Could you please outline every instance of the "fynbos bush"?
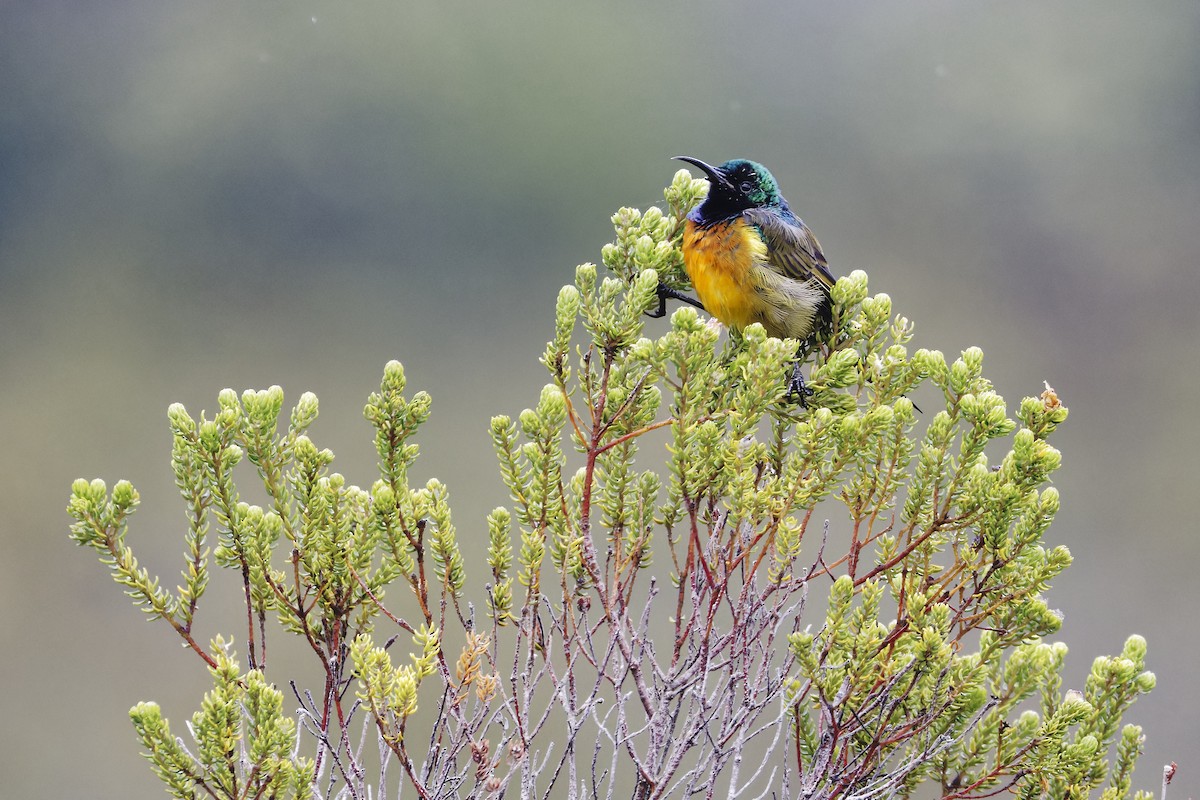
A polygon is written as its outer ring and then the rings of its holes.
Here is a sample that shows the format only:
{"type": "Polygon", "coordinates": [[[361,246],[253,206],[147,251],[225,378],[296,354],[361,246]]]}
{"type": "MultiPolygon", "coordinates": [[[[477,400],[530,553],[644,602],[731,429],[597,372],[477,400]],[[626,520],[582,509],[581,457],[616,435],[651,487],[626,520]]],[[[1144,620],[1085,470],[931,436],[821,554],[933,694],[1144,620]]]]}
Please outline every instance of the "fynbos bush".
{"type": "Polygon", "coordinates": [[[983,373],[983,353],[971,347],[949,363],[940,351],[908,350],[914,327],[858,271],[837,281],[832,324],[815,347],[806,408],[785,398],[795,342],[768,338],[758,325],[726,339],[692,307],[675,310],[667,329],[643,315],[657,304],[657,285],[687,288],[678,246],[682,218],[705,187],[681,171],[666,192],[666,211],[622,209],[615,215],[616,241],[603,250],[609,278],[587,263],[557,297],[553,336],[542,357],[550,378],[529,410],[492,419],[491,436],[512,502],[458,533],[444,483],[408,480],[431,397],[407,391],[403,366],[392,361],[366,407],[379,459],[379,475],[367,490],[348,483],[306,432],[317,417],[317,398],[305,393],[283,425],[283,390],[221,392],[212,418],[171,406],[172,464],[186,511],[183,581],[173,592],[138,564],[125,538],[139,496],[128,482],[76,481],[69,506],[74,540],[93,548],[145,613],[165,621],[207,665],[215,683],[190,723],[190,743],[174,736],[154,703],[139,703],[130,714],[153,768],[178,798],[311,797],[725,797],[902,798],[931,783],[943,797],[1128,797],[1142,731],[1120,720],[1134,699],[1154,686],[1141,637],[1130,637],[1119,656],[1098,658],[1082,692],[1062,691],[1066,646],[1046,641],[1062,624],[1043,596],[1071,555],[1044,540],[1060,499],[1048,482],[1062,459],[1049,441],[1068,413],[1052,390],[1020,401],[1014,419],[983,373]],[[227,638],[204,647],[191,633],[213,564],[239,574],[246,617],[231,624],[249,668],[244,673],[227,638]],[[295,714],[267,676],[267,639],[281,633],[301,637],[322,667],[323,682],[294,690],[295,714]],[[268,499],[264,507],[243,502],[238,489],[255,474],[268,499]],[[463,543],[486,550],[486,576],[469,572],[463,543]],[[937,406],[919,412],[907,397],[927,383],[937,406]]]}

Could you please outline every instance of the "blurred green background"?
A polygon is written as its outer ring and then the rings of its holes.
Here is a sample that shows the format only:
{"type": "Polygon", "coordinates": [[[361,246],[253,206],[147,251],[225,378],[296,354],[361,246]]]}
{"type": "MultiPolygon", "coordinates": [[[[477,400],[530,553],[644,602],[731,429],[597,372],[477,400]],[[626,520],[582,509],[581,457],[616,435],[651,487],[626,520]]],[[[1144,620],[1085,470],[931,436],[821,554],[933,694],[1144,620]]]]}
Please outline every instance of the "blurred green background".
{"type": "MultiPolygon", "coordinates": [[[[553,299],[580,261],[597,261],[617,206],[653,204],[679,165],[669,156],[751,157],[770,166],[793,206],[817,232],[837,274],[861,267],[918,326],[914,347],[985,350],[987,371],[1011,406],[1050,380],[1072,413],[1060,436],[1063,507],[1049,539],[1069,546],[1077,561],[1050,594],[1064,614],[1072,684],[1081,687],[1094,655],[1118,652],[1127,633],[1144,633],[1159,687],[1131,713],[1150,737],[1136,784],[1155,789],[1163,762],[1181,761],[1179,796],[1200,790],[1200,731],[1196,496],[1200,328],[1200,3],[1177,2],[696,4],[113,2],[8,2],[0,12],[0,461],[5,718],[0,753],[7,797],[161,797],[126,717],[134,701],[158,699],[181,734],[209,679],[161,623],[146,624],[90,554],[69,543],[64,508],[73,477],[130,478],[144,497],[130,537],[144,564],[175,584],[183,519],[168,467],[167,404],[213,409],[219,389],[282,385],[293,402],[304,389],[319,394],[322,413],[313,433],[352,482],[370,485],[374,460],[362,407],[389,357],[404,360],[412,388],[432,392],[435,415],[422,434],[419,479],[435,475],[448,482],[461,536],[482,540],[485,511],[505,500],[486,432],[488,417],[532,405],[546,376],[536,359],[551,331],[553,299]]],[[[240,631],[216,584],[198,636],[240,631]]]]}

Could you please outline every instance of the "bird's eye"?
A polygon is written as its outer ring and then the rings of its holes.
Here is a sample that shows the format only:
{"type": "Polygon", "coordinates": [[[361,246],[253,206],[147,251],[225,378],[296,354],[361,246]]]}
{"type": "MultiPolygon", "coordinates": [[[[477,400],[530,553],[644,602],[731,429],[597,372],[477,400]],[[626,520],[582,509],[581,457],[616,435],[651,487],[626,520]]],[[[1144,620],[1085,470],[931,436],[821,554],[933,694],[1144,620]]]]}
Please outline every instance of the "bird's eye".
{"type": "Polygon", "coordinates": [[[745,181],[740,184],[739,188],[742,193],[747,194],[751,193],[754,187],[751,181],[745,181]]]}

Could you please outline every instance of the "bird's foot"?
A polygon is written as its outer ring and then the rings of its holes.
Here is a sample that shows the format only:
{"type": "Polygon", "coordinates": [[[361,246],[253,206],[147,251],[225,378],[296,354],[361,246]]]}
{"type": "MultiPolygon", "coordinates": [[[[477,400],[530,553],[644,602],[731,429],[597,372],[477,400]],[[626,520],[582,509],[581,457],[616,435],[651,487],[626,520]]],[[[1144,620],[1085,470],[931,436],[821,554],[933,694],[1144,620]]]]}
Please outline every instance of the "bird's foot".
{"type": "Polygon", "coordinates": [[[788,389],[785,399],[798,402],[802,408],[807,408],[807,404],[806,399],[814,394],[813,390],[807,386],[802,373],[802,362],[798,359],[792,364],[792,372],[788,384],[788,389]]]}
{"type": "Polygon", "coordinates": [[[666,301],[669,299],[675,299],[693,306],[703,311],[706,310],[700,301],[685,294],[662,283],[659,283],[657,288],[658,306],[645,312],[647,316],[654,318],[660,318],[666,315],[666,301]]]}
{"type": "Polygon", "coordinates": [[[653,318],[661,318],[665,316],[666,312],[666,302],[667,296],[664,292],[667,287],[660,283],[657,290],[658,306],[645,312],[646,316],[653,318]]]}

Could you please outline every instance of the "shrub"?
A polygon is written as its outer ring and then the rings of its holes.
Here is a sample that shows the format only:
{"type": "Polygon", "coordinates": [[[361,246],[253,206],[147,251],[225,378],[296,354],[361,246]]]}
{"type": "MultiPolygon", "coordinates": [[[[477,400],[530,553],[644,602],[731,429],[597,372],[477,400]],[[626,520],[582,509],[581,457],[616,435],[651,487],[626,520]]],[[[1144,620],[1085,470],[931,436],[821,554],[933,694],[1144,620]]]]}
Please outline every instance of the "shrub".
{"type": "Polygon", "coordinates": [[[678,247],[682,218],[705,188],[681,171],[666,191],[667,211],[622,209],[614,216],[617,240],[603,251],[608,278],[586,263],[558,296],[552,337],[542,357],[551,380],[519,418],[493,417],[491,435],[512,503],[470,527],[468,548],[486,546],[487,576],[470,575],[444,483],[408,480],[432,399],[407,390],[403,367],[393,360],[365,407],[379,457],[379,477],[365,490],[329,469],[334,455],[308,438],[318,399],[303,394],[282,427],[283,390],[221,392],[212,418],[171,406],[172,466],[187,513],[182,584],[171,592],[137,562],[125,534],[139,497],[129,482],[75,481],[69,507],[74,541],[94,548],[139,607],[170,626],[210,669],[214,685],[190,723],[191,745],[174,735],[154,703],[138,703],[130,714],[152,766],[175,797],[384,797],[390,790],[419,797],[905,797],[928,782],[945,797],[1128,797],[1142,730],[1120,720],[1134,699],[1154,686],[1141,637],[1131,636],[1119,656],[1097,658],[1082,693],[1061,689],[1066,646],[1046,641],[1062,624],[1043,594],[1072,558],[1064,547],[1044,544],[1060,498],[1048,481],[1062,459],[1049,440],[1068,412],[1051,389],[1020,402],[1014,419],[983,373],[983,353],[971,347],[950,363],[938,351],[908,349],[914,328],[858,271],[836,282],[832,326],[814,348],[807,407],[784,398],[795,343],[768,338],[758,325],[725,339],[691,307],[679,308],[656,339],[645,330],[658,285],[687,288],[678,247]],[[247,613],[241,625],[246,672],[223,637],[204,647],[191,633],[213,564],[239,573],[247,613]],[[294,692],[299,708],[293,717],[267,676],[267,639],[282,633],[302,638],[322,668],[323,684],[294,692]],[[263,507],[241,501],[249,461],[268,499],[263,507]],[[919,413],[908,395],[931,383],[938,406],[919,413]]]}

